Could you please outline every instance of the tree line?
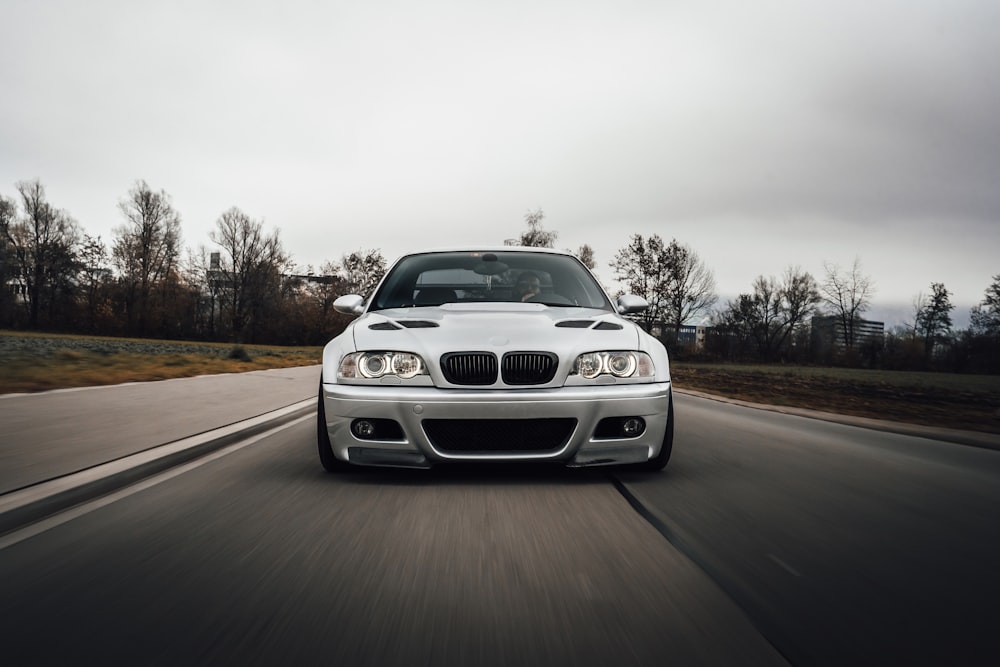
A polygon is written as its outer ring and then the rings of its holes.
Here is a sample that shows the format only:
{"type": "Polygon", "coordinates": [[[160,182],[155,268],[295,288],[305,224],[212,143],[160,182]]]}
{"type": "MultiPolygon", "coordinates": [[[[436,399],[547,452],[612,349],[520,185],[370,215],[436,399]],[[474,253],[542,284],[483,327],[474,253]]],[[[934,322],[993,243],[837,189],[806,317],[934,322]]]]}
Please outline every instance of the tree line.
{"type": "Polygon", "coordinates": [[[37,180],[17,182],[15,197],[0,196],[0,284],[0,327],[104,335],[302,345],[322,345],[349,321],[331,308],[334,299],[345,292],[369,292],[385,271],[386,263],[379,250],[360,250],[323,263],[317,276],[310,269],[297,273],[276,229],[266,230],[263,222],[234,207],[221,213],[208,237],[215,249],[182,252],[181,219],[168,194],[138,180],[117,205],[123,222],[115,228],[109,243],[90,235],[66,212],[49,202],[43,184],[37,180]]]}
{"type": "MultiPolygon", "coordinates": [[[[0,327],[107,335],[319,346],[344,329],[350,318],[333,311],[332,302],[343,293],[370,294],[387,268],[380,249],[354,251],[323,263],[318,270],[297,270],[277,231],[235,206],[221,213],[208,237],[214,247],[182,252],[181,219],[168,194],[140,180],[117,202],[121,220],[108,244],[86,233],[68,213],[49,202],[44,186],[37,180],[17,182],[15,197],[0,196],[0,295],[0,327]]],[[[674,239],[633,234],[608,264],[626,291],[643,297],[651,306],[635,318],[647,330],[659,336],[675,357],[715,360],[843,364],[881,368],[1000,372],[1000,274],[986,290],[984,300],[973,309],[968,330],[952,329],[950,293],[942,283],[931,283],[929,294],[915,297],[912,322],[872,337],[863,320],[876,291],[858,259],[848,268],[826,262],[821,279],[791,265],[779,276],[757,276],[746,292],[720,305],[714,275],[692,248],[674,239]],[[832,333],[833,344],[817,345],[817,317],[832,333]],[[692,340],[686,326],[695,321],[706,323],[703,340],[692,340]]],[[[513,242],[523,246],[554,247],[559,233],[543,228],[544,212],[540,208],[524,215],[525,228],[513,242]]],[[[597,267],[594,250],[586,243],[574,252],[591,270],[597,267]]]]}
{"type": "MultiPolygon", "coordinates": [[[[780,277],[757,275],[748,291],[720,305],[713,273],[691,247],[674,239],[668,243],[655,233],[647,237],[634,233],[609,264],[626,291],[646,298],[650,308],[634,318],[649,332],[657,334],[675,358],[727,361],[819,363],[899,370],[944,370],[956,372],[1000,373],[1000,273],[986,289],[983,301],[972,309],[969,329],[953,329],[951,294],[942,283],[930,283],[930,294],[915,297],[912,321],[885,331],[874,327],[863,318],[870,309],[876,286],[857,258],[846,268],[824,261],[824,275],[819,279],[797,266],[788,266],[780,277]],[[696,327],[693,335],[681,336],[683,330],[694,321],[703,322],[701,341],[696,327]]],[[[520,244],[553,247],[557,234],[541,230],[541,210],[525,216],[529,229],[519,239],[520,244]]],[[[595,267],[592,250],[584,245],[576,255],[586,256],[591,269],[595,267]]]]}
{"type": "Polygon", "coordinates": [[[930,295],[915,297],[912,322],[885,331],[864,320],[875,293],[874,283],[856,258],[850,268],[824,262],[824,274],[819,280],[797,266],[788,266],[780,277],[758,275],[748,290],[718,308],[713,275],[693,250],[675,239],[666,244],[655,234],[647,238],[635,234],[628,246],[618,251],[610,267],[631,292],[643,296],[652,305],[641,319],[648,332],[659,322],[660,337],[675,356],[712,360],[835,364],[897,370],[937,370],[1000,373],[1000,273],[986,289],[984,300],[972,309],[970,328],[963,330],[953,329],[951,294],[942,283],[930,283],[930,295]],[[681,328],[696,318],[706,323],[703,340],[681,340],[681,328]]]}

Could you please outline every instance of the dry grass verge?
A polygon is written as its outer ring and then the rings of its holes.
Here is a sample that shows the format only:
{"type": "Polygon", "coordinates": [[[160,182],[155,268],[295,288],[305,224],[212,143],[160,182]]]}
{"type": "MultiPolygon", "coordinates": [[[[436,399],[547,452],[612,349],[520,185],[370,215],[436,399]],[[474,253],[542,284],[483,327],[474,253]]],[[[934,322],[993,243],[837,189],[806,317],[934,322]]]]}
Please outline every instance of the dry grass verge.
{"type": "Polygon", "coordinates": [[[318,364],[323,350],[318,347],[290,347],[189,342],[23,333],[0,331],[0,393],[34,392],[60,388],[105,385],[127,382],[148,381],[211,374],[230,373],[318,364]]]}
{"type": "Polygon", "coordinates": [[[673,364],[672,369],[673,380],[678,389],[686,388],[753,402],[813,409],[842,414],[951,428],[1000,433],[1000,376],[964,375],[940,373],[920,373],[829,368],[725,365],[673,364]]]}

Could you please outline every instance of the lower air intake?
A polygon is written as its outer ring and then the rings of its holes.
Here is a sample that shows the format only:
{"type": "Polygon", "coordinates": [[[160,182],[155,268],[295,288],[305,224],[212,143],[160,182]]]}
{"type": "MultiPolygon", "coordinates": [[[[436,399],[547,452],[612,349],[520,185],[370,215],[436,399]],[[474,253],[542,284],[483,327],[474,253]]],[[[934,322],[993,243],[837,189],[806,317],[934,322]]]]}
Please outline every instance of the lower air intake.
{"type": "Polygon", "coordinates": [[[505,453],[557,451],[563,447],[571,436],[576,426],[577,420],[573,418],[543,418],[539,419],[425,419],[422,423],[425,434],[436,449],[443,453],[505,453]]]}

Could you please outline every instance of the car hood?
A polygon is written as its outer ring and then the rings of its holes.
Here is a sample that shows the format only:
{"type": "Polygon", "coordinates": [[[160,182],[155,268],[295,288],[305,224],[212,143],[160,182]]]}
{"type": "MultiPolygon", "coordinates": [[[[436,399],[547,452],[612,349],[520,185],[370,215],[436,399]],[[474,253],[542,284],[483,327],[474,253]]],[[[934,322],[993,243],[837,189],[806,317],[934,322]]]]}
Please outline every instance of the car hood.
{"type": "Polygon", "coordinates": [[[479,305],[463,303],[429,307],[392,309],[368,313],[353,323],[353,338],[357,350],[393,350],[414,352],[435,360],[447,352],[464,351],[491,351],[500,355],[508,351],[552,351],[564,359],[571,355],[600,350],[638,350],[640,332],[637,326],[605,310],[574,307],[551,307],[540,304],[520,303],[479,305]]]}

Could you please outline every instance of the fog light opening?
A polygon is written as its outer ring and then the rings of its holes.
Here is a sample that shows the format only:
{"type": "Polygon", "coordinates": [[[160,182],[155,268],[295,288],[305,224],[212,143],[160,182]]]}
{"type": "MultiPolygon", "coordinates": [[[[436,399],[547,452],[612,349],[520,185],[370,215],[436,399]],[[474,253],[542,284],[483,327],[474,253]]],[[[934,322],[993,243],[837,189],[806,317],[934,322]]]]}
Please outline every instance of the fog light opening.
{"type": "Polygon", "coordinates": [[[354,435],[361,439],[372,439],[376,433],[376,427],[371,421],[364,419],[358,419],[353,422],[351,428],[354,435]]]}
{"type": "Polygon", "coordinates": [[[645,423],[643,419],[638,417],[631,417],[623,419],[622,423],[622,434],[626,437],[632,438],[640,436],[645,431],[645,423]]]}

